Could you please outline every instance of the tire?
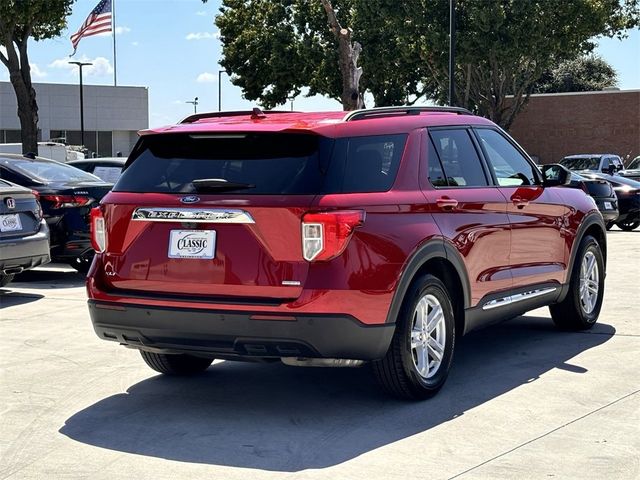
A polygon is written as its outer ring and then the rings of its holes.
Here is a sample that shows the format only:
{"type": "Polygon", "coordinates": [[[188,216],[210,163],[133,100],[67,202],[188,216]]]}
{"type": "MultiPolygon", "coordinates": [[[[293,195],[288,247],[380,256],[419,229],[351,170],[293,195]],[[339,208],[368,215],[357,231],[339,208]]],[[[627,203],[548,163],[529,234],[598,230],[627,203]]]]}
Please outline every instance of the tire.
{"type": "Polygon", "coordinates": [[[140,350],[140,354],[147,365],[154,370],[163,374],[177,376],[184,376],[204,372],[211,364],[214,358],[206,358],[193,356],[185,354],[164,354],[145,351],[140,350]]]}
{"type": "Polygon", "coordinates": [[[607,221],[609,222],[606,222],[605,227],[607,231],[611,230],[611,229],[615,223],[616,222],[611,221],[607,221]]]}
{"type": "Polygon", "coordinates": [[[0,273],[0,288],[4,287],[10,283],[14,279],[15,275],[13,274],[4,274],[0,273]]]}
{"type": "Polygon", "coordinates": [[[594,237],[587,235],[581,241],[571,275],[568,293],[562,302],[549,306],[552,318],[556,326],[564,330],[585,330],[591,328],[596,323],[602,306],[604,291],[604,279],[605,273],[603,256],[599,245],[594,237]],[[588,274],[590,268],[594,268],[595,276],[591,275],[587,277],[592,289],[597,285],[597,290],[594,294],[586,285],[587,291],[581,291],[585,282],[583,277],[588,274]],[[593,258],[593,267],[590,266],[593,258]]]}
{"type": "Polygon", "coordinates": [[[70,266],[71,266],[77,271],[82,274],[86,275],[90,268],[94,257],[94,253],[89,253],[91,254],[87,254],[80,256],[76,257],[70,262],[70,266]]]}
{"type": "Polygon", "coordinates": [[[455,340],[455,321],[451,299],[446,287],[438,278],[431,275],[425,275],[415,279],[405,296],[396,324],[396,329],[390,347],[383,359],[372,362],[372,367],[377,380],[387,392],[402,399],[421,400],[435,395],[445,383],[452,362],[455,340]],[[427,318],[432,315],[440,317],[431,332],[422,329],[422,316],[419,312],[424,306],[427,318]],[[444,345],[437,349],[440,353],[440,363],[434,353],[433,344],[444,345]],[[423,357],[420,352],[426,353],[426,363],[423,357]],[[441,316],[436,313],[439,307],[441,316]],[[427,345],[432,340],[432,346],[427,345]]]}
{"type": "Polygon", "coordinates": [[[630,221],[627,221],[623,222],[619,222],[615,224],[622,230],[625,231],[631,231],[635,229],[639,226],[640,226],[640,221],[634,221],[636,222],[630,221]]]}

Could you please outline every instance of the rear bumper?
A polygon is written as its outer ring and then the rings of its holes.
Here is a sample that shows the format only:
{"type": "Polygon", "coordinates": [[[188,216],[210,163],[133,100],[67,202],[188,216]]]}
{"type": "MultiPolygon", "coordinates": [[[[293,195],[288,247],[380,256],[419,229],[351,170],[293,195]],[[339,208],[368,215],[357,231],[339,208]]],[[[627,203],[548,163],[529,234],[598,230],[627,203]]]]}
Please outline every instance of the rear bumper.
{"type": "Polygon", "coordinates": [[[50,262],[49,247],[49,231],[44,220],[41,224],[38,232],[30,236],[17,239],[0,240],[0,272],[6,270],[21,269],[25,270],[50,262]]]}
{"type": "Polygon", "coordinates": [[[101,338],[137,348],[168,352],[205,354],[222,358],[271,358],[288,357],[339,358],[370,360],[382,358],[389,347],[395,328],[395,324],[366,325],[347,315],[309,315],[303,314],[284,317],[272,314],[273,320],[262,312],[255,313],[160,307],[154,306],[138,306],[93,300],[89,300],[89,310],[95,332],[101,338]]]}

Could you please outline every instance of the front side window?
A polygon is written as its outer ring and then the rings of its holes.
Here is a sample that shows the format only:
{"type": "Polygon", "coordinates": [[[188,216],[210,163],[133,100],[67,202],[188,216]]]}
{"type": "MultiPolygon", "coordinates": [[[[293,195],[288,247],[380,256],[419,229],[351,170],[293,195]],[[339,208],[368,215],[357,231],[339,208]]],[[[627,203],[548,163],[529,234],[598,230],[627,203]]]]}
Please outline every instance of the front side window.
{"type": "Polygon", "coordinates": [[[495,130],[483,128],[475,129],[485,152],[489,163],[494,172],[499,186],[510,186],[533,185],[537,184],[537,178],[534,172],[534,168],[520,152],[501,134],[495,130]]]}
{"type": "Polygon", "coordinates": [[[445,177],[447,186],[452,187],[467,187],[488,186],[488,182],[478,154],[466,129],[437,129],[429,132],[445,177]]]}

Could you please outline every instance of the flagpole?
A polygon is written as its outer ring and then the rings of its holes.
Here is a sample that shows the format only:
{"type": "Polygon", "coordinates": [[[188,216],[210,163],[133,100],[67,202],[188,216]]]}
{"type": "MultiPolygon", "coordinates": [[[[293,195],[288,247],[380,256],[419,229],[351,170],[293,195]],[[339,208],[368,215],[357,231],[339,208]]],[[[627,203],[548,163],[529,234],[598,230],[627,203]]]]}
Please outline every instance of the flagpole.
{"type": "Polygon", "coordinates": [[[116,46],[116,29],[115,25],[116,19],[116,10],[115,6],[116,0],[112,0],[112,25],[113,47],[114,73],[114,86],[117,86],[117,67],[116,46]]]}

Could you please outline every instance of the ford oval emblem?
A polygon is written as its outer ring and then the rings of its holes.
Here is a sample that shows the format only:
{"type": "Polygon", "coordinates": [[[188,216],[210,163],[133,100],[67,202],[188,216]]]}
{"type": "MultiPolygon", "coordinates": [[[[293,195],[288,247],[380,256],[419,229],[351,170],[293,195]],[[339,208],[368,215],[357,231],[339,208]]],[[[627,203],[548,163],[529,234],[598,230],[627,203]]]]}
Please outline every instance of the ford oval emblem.
{"type": "Polygon", "coordinates": [[[183,203],[188,204],[196,203],[200,201],[200,198],[197,196],[184,196],[186,197],[182,197],[180,201],[183,203]]]}

